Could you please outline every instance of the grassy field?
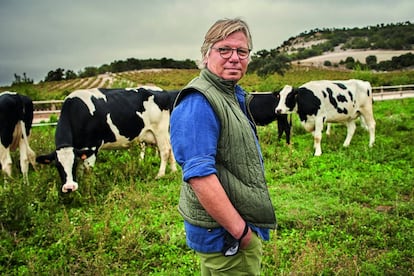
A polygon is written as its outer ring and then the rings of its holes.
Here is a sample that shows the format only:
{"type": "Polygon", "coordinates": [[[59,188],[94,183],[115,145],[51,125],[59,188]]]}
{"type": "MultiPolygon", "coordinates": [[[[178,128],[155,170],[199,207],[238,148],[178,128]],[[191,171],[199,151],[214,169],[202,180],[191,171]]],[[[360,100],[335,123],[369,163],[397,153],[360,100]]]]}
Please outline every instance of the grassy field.
{"type": "MultiPolygon", "coordinates": [[[[271,240],[264,246],[263,275],[414,275],[414,185],[414,141],[414,98],[392,101],[376,102],[373,107],[377,125],[376,143],[372,149],[368,148],[368,133],[359,126],[349,148],[341,147],[347,131],[344,126],[335,126],[330,137],[323,136],[321,157],[314,157],[311,134],[305,133],[294,116],[292,146],[285,145],[284,140],[276,141],[277,129],[275,123],[258,129],[264,155],[268,184],[278,220],[278,229],[271,234],[271,240]]],[[[92,172],[80,172],[78,192],[61,197],[57,170],[52,166],[41,166],[29,172],[30,185],[23,185],[16,161],[13,168],[14,179],[4,182],[0,178],[0,275],[198,275],[198,259],[186,245],[182,219],[177,211],[181,174],[167,171],[167,177],[154,181],[159,165],[159,158],[154,147],[147,147],[145,160],[139,160],[139,147],[126,150],[102,151],[92,172]]],[[[31,145],[38,155],[53,150],[54,127],[43,126],[32,129],[31,145]]]]}
{"type": "MultiPolygon", "coordinates": [[[[132,71],[116,73],[109,75],[105,74],[95,77],[60,81],[42,82],[35,84],[23,84],[4,87],[0,87],[0,91],[14,91],[29,96],[34,100],[63,100],[68,94],[77,89],[82,89],[98,87],[106,88],[113,87],[133,87],[143,85],[155,85],[167,90],[180,89],[198,74],[199,70],[188,70],[184,69],[180,70],[164,69],[166,70],[152,70],[132,71]]],[[[334,80],[340,80],[354,78],[369,81],[373,87],[380,86],[385,86],[413,84],[414,80],[414,70],[390,72],[375,72],[359,70],[351,71],[326,69],[298,66],[294,66],[283,75],[274,74],[264,77],[259,77],[255,74],[248,74],[239,82],[245,90],[251,92],[276,91],[280,90],[287,84],[294,86],[298,86],[308,81],[325,79],[334,80]]]]}

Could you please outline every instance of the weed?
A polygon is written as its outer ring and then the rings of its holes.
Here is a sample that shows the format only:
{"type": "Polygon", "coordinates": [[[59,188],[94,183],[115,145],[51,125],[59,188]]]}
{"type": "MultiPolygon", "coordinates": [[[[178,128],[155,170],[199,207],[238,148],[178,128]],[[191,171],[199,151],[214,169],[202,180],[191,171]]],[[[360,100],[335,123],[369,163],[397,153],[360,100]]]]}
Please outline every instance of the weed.
{"type": "MultiPolygon", "coordinates": [[[[377,139],[373,148],[368,148],[367,133],[359,126],[348,149],[342,147],[346,129],[337,125],[331,137],[324,136],[322,141],[323,155],[314,158],[311,135],[302,130],[297,117],[294,117],[292,146],[277,140],[275,123],[258,129],[265,162],[266,177],[278,220],[278,229],[272,232],[270,242],[264,242],[263,275],[386,275],[390,274],[413,275],[414,230],[413,163],[414,99],[378,102],[373,105],[377,127],[377,139]]],[[[182,219],[177,210],[182,174],[168,172],[165,178],[154,180],[159,166],[159,157],[156,148],[147,147],[144,160],[139,159],[140,147],[134,147],[128,150],[100,151],[93,171],[83,173],[79,178],[79,190],[66,196],[60,193],[60,181],[54,166],[39,166],[38,170],[29,170],[30,186],[22,184],[17,161],[13,163],[13,179],[0,183],[0,275],[70,275],[74,274],[101,275],[196,275],[200,269],[197,257],[186,245],[182,219]]],[[[54,127],[38,127],[32,129],[31,146],[39,155],[53,150],[54,127]]],[[[13,153],[14,161],[19,153],[13,153]]]]}

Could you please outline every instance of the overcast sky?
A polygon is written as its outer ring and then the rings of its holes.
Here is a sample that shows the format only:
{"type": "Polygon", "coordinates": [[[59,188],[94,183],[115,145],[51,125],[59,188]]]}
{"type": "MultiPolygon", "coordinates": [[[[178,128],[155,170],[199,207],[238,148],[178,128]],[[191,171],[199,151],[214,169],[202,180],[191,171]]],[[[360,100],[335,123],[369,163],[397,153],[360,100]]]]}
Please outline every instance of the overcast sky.
{"type": "Polygon", "coordinates": [[[180,60],[189,59],[196,60],[200,59],[200,48],[206,31],[218,19],[240,17],[248,22],[253,38],[254,52],[264,49],[268,50],[276,48],[289,38],[316,28],[347,28],[372,26],[383,23],[414,22],[414,0],[408,0],[210,0],[70,0],[0,0],[0,86],[10,85],[14,79],[14,73],[21,75],[25,73],[36,82],[43,80],[49,71],[61,68],[78,72],[88,66],[97,66],[117,60],[124,60],[131,57],[140,59],[165,57],[180,60]]]}

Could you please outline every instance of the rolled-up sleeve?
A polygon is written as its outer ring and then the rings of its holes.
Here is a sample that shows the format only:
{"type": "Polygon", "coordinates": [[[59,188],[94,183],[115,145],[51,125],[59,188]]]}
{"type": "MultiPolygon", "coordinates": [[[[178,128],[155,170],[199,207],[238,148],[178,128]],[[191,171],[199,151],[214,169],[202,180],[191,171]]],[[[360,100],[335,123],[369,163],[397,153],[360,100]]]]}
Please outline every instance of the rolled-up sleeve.
{"type": "Polygon", "coordinates": [[[170,126],[171,143],[174,155],[177,162],[182,168],[183,172],[183,180],[187,182],[190,178],[216,174],[215,159],[220,127],[220,123],[210,104],[202,94],[195,92],[185,96],[185,97],[173,111],[171,115],[170,126]]]}

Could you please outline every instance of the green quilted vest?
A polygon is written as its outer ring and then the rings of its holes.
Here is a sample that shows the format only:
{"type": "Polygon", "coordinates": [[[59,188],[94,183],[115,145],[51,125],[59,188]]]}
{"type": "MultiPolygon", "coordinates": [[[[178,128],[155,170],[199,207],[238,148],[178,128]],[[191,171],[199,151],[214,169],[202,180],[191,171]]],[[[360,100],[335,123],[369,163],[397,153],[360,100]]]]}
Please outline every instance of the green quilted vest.
{"type": "MultiPolygon", "coordinates": [[[[260,156],[255,140],[255,134],[246,116],[241,109],[234,93],[234,82],[221,79],[205,69],[181,91],[175,103],[175,107],[185,94],[195,90],[201,92],[207,99],[213,108],[221,123],[221,130],[216,158],[217,175],[231,202],[245,220],[256,226],[266,228],[276,228],[276,220],[274,211],[268,191],[260,156]]],[[[183,182],[180,195],[179,210],[184,219],[192,224],[208,228],[212,228],[221,226],[203,209],[189,183],[183,182]]]]}

